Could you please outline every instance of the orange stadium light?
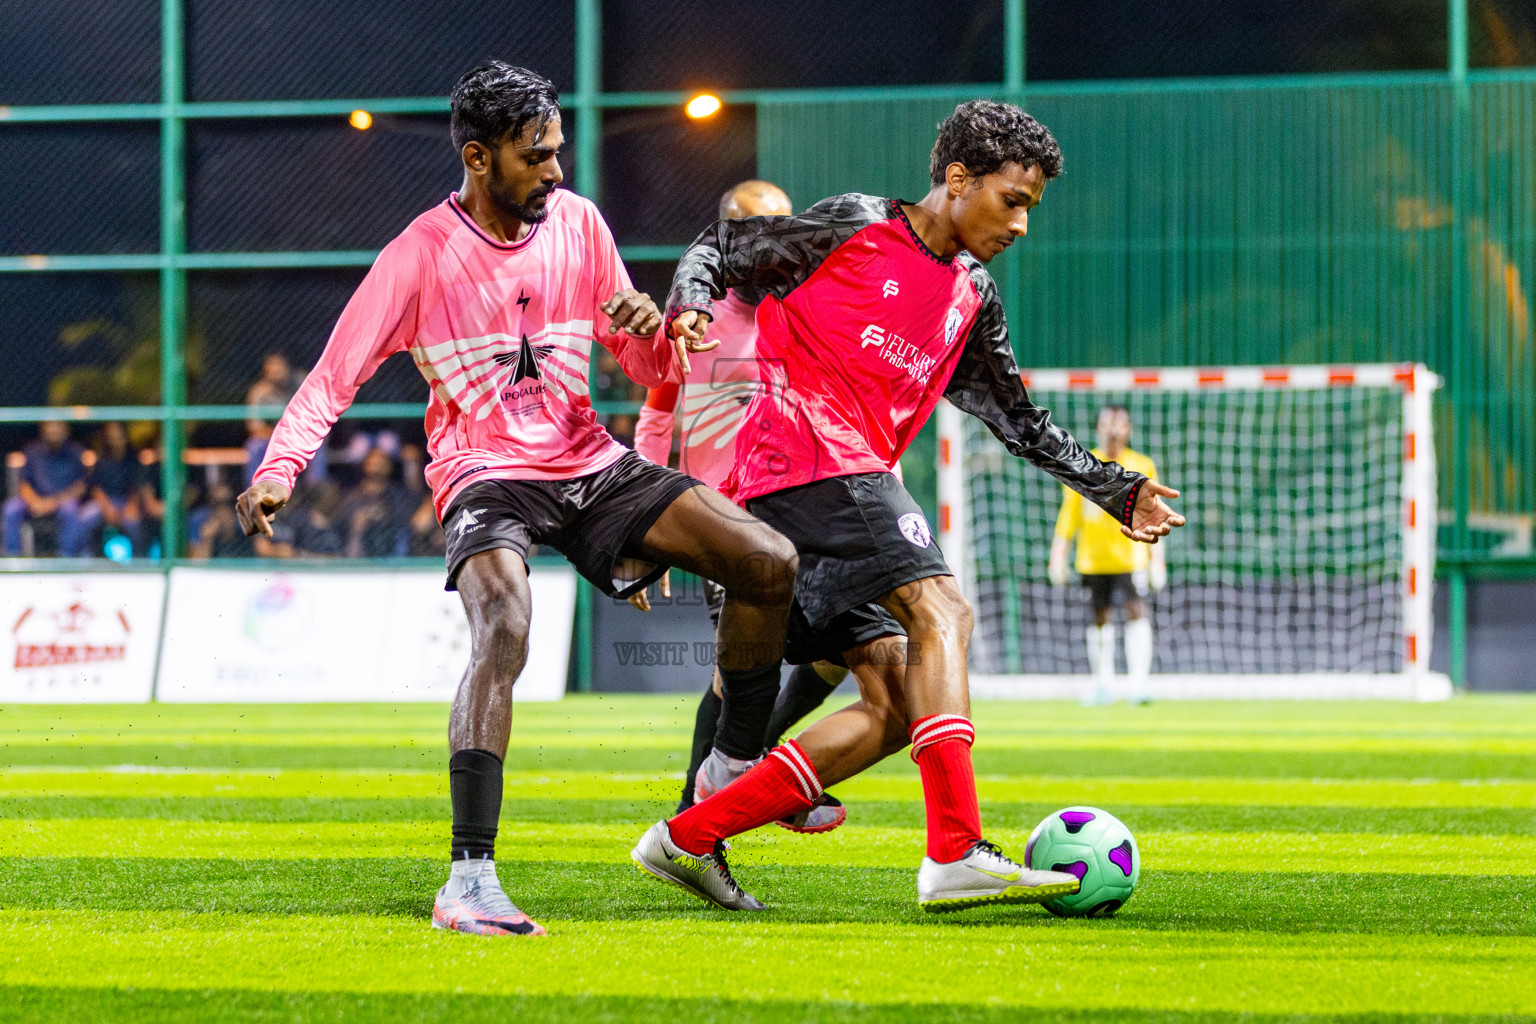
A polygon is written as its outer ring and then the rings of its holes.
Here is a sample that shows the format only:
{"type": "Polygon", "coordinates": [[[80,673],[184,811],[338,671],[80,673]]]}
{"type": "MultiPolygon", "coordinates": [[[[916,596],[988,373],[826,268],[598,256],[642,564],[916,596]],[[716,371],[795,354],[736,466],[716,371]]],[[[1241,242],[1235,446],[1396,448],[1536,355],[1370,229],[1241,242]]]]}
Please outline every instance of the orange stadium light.
{"type": "Polygon", "coordinates": [[[371,115],[368,111],[359,109],[352,112],[348,119],[351,126],[358,130],[366,130],[370,128],[373,123],[373,119],[371,115]]]}
{"type": "Polygon", "coordinates": [[[722,102],[718,96],[708,93],[702,93],[689,100],[685,107],[685,111],[690,118],[697,119],[704,119],[717,113],[722,108],[722,102]]]}

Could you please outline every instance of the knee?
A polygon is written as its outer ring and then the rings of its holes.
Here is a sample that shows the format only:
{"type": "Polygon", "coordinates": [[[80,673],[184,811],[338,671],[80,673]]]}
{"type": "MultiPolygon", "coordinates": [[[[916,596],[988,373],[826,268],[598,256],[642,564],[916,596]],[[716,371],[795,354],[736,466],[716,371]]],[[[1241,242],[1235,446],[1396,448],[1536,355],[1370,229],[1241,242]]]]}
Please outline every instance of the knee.
{"type": "Polygon", "coordinates": [[[474,631],[474,641],[477,657],[496,661],[504,667],[515,664],[520,667],[526,659],[529,627],[529,607],[517,594],[506,593],[493,595],[480,602],[477,617],[479,628],[474,631]]]}
{"type": "Polygon", "coordinates": [[[764,528],[754,540],[753,553],[734,567],[729,581],[721,581],[732,598],[757,606],[787,607],[792,599],[796,574],[798,570],[798,556],[793,544],[777,532],[764,528]]]}

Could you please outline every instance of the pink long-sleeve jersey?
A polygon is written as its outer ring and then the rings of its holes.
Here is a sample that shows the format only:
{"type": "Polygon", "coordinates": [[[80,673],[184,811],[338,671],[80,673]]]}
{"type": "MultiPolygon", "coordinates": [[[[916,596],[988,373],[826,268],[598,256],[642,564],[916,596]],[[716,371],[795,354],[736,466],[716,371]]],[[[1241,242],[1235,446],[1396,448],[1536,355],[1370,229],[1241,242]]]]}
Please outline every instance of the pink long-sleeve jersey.
{"type": "Polygon", "coordinates": [[[640,413],[635,432],[635,450],[650,461],[666,466],[670,452],[675,417],[680,417],[682,432],[679,469],[717,490],[730,472],[734,461],[736,437],[745,407],[755,394],[759,377],[756,359],[756,307],[732,292],[713,304],[712,319],[706,330],[706,340],[720,342],[718,348],[690,355],[691,372],[681,387],[671,384],[652,389],[640,413]]]}
{"type": "Polygon", "coordinates": [[[589,399],[587,368],[593,339],[611,350],[626,373],[641,385],[656,386],[682,376],[663,331],[650,338],[608,333],[609,320],[598,307],[631,283],[605,223],[594,205],[569,191],[557,190],[548,197],[548,216],[515,244],[499,243],[484,232],[453,196],[422,215],[385,247],[343,312],[322,355],[281,416],[255,478],[291,486],[357,392],[389,355],[408,350],[431,389],[425,416],[430,461],[425,471],[439,518],[463,486],[486,479],[556,480],[585,476],[610,466],[627,451],[599,424],[589,399]]]}

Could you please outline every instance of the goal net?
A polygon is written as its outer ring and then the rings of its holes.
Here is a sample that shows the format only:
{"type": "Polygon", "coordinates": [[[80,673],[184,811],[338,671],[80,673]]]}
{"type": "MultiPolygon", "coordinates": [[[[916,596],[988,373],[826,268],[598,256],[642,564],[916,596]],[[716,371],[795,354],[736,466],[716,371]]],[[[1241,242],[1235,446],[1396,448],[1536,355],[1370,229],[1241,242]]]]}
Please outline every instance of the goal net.
{"type": "MultiPolygon", "coordinates": [[[[1086,445],[1092,445],[1099,412],[1107,405],[1125,406],[1132,423],[1131,447],[1155,460],[1160,480],[1183,492],[1175,504],[1189,523],[1164,540],[1167,586],[1144,597],[1154,659],[1140,691],[1153,698],[1439,698],[1449,694],[1449,680],[1428,671],[1436,506],[1430,400],[1439,380],[1423,366],[1407,364],[1262,368],[1036,371],[1023,374],[1033,400],[1086,445]]],[[[1050,476],[1008,453],[982,424],[944,403],[940,409],[940,539],[976,611],[971,653],[972,691],[978,696],[1077,698],[1089,693],[1091,608],[1087,588],[1074,570],[1065,586],[1052,586],[1047,565],[1064,488],[1050,476]]],[[[1127,672],[1124,651],[1115,648],[1115,672],[1127,672]]]]}

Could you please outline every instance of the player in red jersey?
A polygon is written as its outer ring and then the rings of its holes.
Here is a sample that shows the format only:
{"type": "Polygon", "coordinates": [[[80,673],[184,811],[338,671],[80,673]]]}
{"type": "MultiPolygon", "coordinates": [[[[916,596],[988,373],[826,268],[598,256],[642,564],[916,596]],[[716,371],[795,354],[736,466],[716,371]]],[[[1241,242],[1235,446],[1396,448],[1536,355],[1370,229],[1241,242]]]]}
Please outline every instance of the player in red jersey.
{"type": "MultiPolygon", "coordinates": [[[[635,452],[660,465],[668,464],[675,432],[679,435],[679,468],[709,486],[720,488],[733,466],[736,438],[746,406],[758,386],[755,313],[762,294],[747,290],[730,292],[714,305],[705,338],[718,346],[691,359],[691,373],[681,385],[669,382],[649,390],[635,429],[635,452]]],[[[825,700],[848,673],[846,667],[825,661],[795,666],[776,698],[766,732],[754,732],[761,723],[758,716],[730,715],[722,722],[721,681],[717,672],[700,700],[679,812],[728,784],[760,760],[764,750],[776,745],[786,730],[825,700]]],[[[734,186],[721,197],[718,209],[720,219],[791,215],[790,197],[770,182],[749,179],[734,186]]],[[[846,810],[831,794],[823,794],[817,806],[779,824],[796,832],[828,832],[846,820],[846,810]]],[[[724,599],[723,587],[705,580],[709,615],[716,628],[724,599]]],[[[638,608],[648,611],[651,605],[644,589],[628,599],[638,608]]],[[[664,574],[659,583],[663,597],[670,597],[669,578],[664,574]]]]}
{"type": "Polygon", "coordinates": [[[825,200],[799,216],[719,222],[694,242],[679,265],[666,312],[675,337],[698,338],[714,300],[731,287],[752,286],[769,292],[757,315],[759,364],[764,385],[748,410],[725,493],[794,541],[801,558],[790,622],[791,647],[841,651],[859,679],[861,701],[810,726],[729,787],[647,832],[631,855],[642,869],[729,910],[763,906],[736,885],[723,859],[724,839],[810,807],[823,790],[910,744],[924,784],[928,840],[917,883],[919,904],[931,912],[991,903],[1040,902],[1078,889],[1075,875],[1025,869],[983,838],[970,752],[974,738],[965,672],[971,614],[916,504],[888,471],[943,397],[982,420],[1013,454],[1031,461],[1117,518],[1126,536],[1151,544],[1185,521],[1161,500],[1178,492],[1094,457],[1030,401],[1018,373],[997,288],[982,266],[1026,233],[1028,215],[1062,165],[1059,147],[1046,129],[1014,105],[973,100],[944,120],[931,159],[932,190],[917,204],[853,194],[825,200]],[[907,657],[899,672],[868,671],[870,650],[906,637],[907,657]]]}
{"type": "Polygon", "coordinates": [[[588,397],[587,367],[593,341],[608,347],[631,378],[653,387],[688,372],[688,354],[711,346],[658,333],[662,316],[649,298],[633,289],[603,218],[590,202],[562,189],[558,153],[563,140],[556,88],[534,72],[493,61],[464,75],[452,95],[452,139],[464,165],[463,189],[417,219],[384,249],[340,318],[326,349],[275,427],[264,460],[236,508],[246,534],[271,533],[270,519],[287,501],[294,480],[364,383],[390,354],[408,351],[431,388],[426,417],[431,460],[425,471],[447,539],[448,589],[460,591],[471,627],[472,652],[449,722],[453,868],[434,905],[433,926],[487,935],[544,935],[544,930],[510,902],[495,873],[494,858],[514,684],[525,662],[532,606],[525,561],[533,543],[555,548],[604,593],[625,597],[675,565],[726,585],[717,657],[727,705],[744,694],[758,711],[760,736],[778,689],[784,626],[796,563],[792,544],[697,480],[643,459],[616,442],[598,422],[588,397]],[[647,563],[637,578],[620,578],[635,561],[647,563]]]}

